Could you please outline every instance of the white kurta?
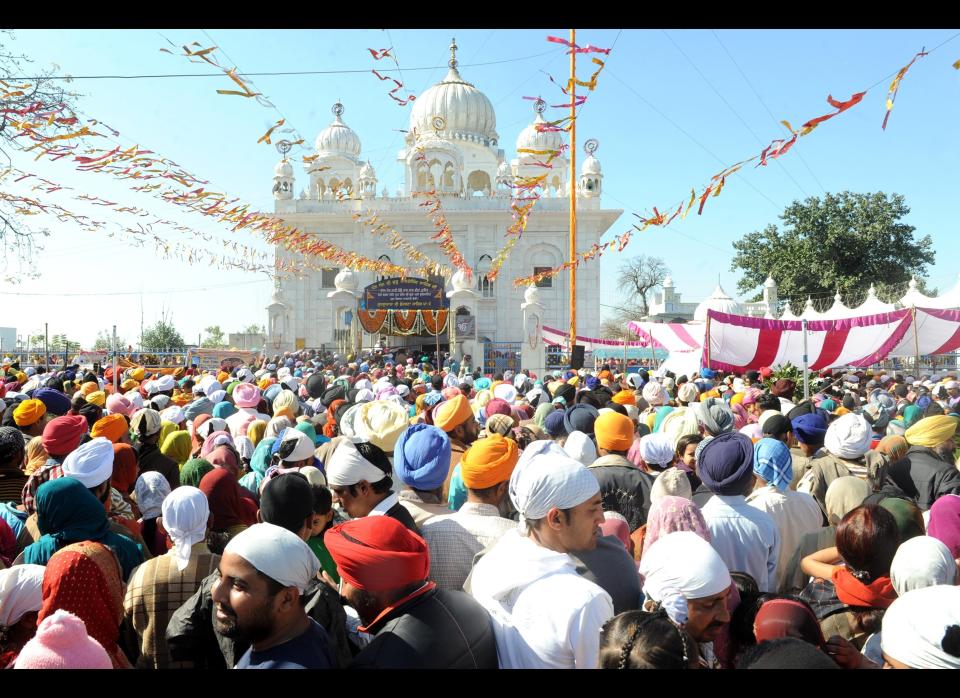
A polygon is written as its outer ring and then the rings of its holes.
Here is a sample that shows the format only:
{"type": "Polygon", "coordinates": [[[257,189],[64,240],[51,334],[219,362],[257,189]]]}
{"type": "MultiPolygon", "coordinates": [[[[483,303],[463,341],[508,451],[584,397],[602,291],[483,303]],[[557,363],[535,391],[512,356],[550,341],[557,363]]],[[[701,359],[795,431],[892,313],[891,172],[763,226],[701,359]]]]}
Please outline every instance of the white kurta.
{"type": "Polygon", "coordinates": [[[781,546],[780,535],[777,525],[771,516],[749,505],[742,495],[730,496],[714,495],[701,510],[711,534],[711,544],[732,572],[745,572],[755,579],[761,592],[775,592],[777,588],[777,570],[781,546]]]}
{"type": "Polygon", "coordinates": [[[598,668],[600,631],[604,623],[614,615],[611,597],[601,587],[577,574],[573,560],[569,555],[552,551],[511,530],[476,564],[471,580],[471,593],[492,616],[501,668],[598,668]]]}
{"type": "Polygon", "coordinates": [[[235,438],[242,435],[241,430],[252,421],[257,420],[262,420],[269,423],[271,416],[257,412],[256,408],[238,408],[238,411],[226,419],[227,426],[232,436],[235,438]]]}
{"type": "Polygon", "coordinates": [[[776,589],[780,585],[788,571],[787,564],[799,546],[801,541],[806,534],[818,531],[823,523],[821,510],[811,495],[788,490],[782,493],[772,485],[768,485],[752,492],[746,499],[749,505],[770,515],[776,523],[781,537],[776,589]]]}

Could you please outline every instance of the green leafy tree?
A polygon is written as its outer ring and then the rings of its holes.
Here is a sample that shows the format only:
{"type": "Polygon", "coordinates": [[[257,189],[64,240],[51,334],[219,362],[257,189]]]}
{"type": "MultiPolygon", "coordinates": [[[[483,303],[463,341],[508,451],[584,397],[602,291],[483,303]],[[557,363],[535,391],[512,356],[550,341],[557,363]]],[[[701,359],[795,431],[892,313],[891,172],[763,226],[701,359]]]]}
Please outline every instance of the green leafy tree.
{"type": "Polygon", "coordinates": [[[144,350],[151,351],[178,351],[184,349],[186,345],[181,335],[165,316],[143,332],[142,345],[144,350]]]}
{"type": "MultiPolygon", "coordinates": [[[[760,288],[769,274],[777,283],[779,297],[792,299],[793,312],[800,312],[807,296],[829,298],[839,291],[847,305],[858,305],[865,297],[870,284],[874,284],[879,296],[905,292],[911,276],[922,277],[935,258],[932,239],[928,234],[917,240],[914,227],[901,221],[910,211],[901,195],[880,192],[863,194],[846,191],[839,194],[828,194],[822,199],[813,196],[803,202],[795,201],[781,214],[782,230],[772,223],[762,230],[751,232],[732,244],[736,252],[730,270],[742,272],[737,289],[744,294],[760,288]]],[[[758,291],[751,300],[758,301],[763,297],[758,291]]],[[[925,290],[921,280],[918,285],[925,290]]]]}
{"type": "Polygon", "coordinates": [[[241,333],[248,334],[266,334],[266,329],[264,325],[251,324],[242,330],[241,333]]]}
{"type": "Polygon", "coordinates": [[[205,328],[204,332],[208,335],[201,344],[202,347],[207,348],[218,348],[223,347],[227,344],[224,340],[224,334],[219,325],[216,325],[205,328]]]}
{"type": "MultiPolygon", "coordinates": [[[[99,330],[93,349],[96,350],[111,350],[113,346],[112,341],[112,331],[104,330],[99,330]]],[[[116,344],[117,344],[118,350],[122,350],[127,344],[125,340],[118,336],[116,344]]]]}

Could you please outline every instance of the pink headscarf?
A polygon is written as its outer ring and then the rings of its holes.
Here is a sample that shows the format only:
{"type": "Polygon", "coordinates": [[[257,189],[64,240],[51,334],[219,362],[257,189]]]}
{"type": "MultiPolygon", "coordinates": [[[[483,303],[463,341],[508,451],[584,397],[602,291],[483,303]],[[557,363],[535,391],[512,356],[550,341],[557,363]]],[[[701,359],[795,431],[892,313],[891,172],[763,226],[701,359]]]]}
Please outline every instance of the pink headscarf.
{"type": "Polygon", "coordinates": [[[615,536],[625,547],[632,557],[634,556],[634,542],[630,536],[630,531],[628,523],[622,517],[612,516],[607,517],[611,512],[606,512],[604,521],[600,526],[602,532],[604,536],[615,536]]]}
{"type": "Polygon", "coordinates": [[[676,531],[692,531],[708,542],[711,542],[711,535],[700,509],[691,500],[681,497],[668,495],[663,497],[652,505],[648,514],[643,547],[644,554],[660,537],[676,531]]]}
{"type": "Polygon", "coordinates": [[[206,458],[215,449],[224,443],[235,446],[233,439],[230,433],[226,431],[216,431],[209,434],[203,443],[201,450],[201,458],[206,458]],[[226,439],[219,438],[225,436],[226,439]]]}
{"type": "Polygon", "coordinates": [[[750,416],[742,405],[738,403],[730,406],[734,414],[734,429],[739,430],[749,423],[750,416]]]}
{"type": "Polygon", "coordinates": [[[626,456],[629,461],[638,468],[642,468],[642,458],[640,452],[640,441],[642,437],[635,436],[633,443],[626,456]]]}

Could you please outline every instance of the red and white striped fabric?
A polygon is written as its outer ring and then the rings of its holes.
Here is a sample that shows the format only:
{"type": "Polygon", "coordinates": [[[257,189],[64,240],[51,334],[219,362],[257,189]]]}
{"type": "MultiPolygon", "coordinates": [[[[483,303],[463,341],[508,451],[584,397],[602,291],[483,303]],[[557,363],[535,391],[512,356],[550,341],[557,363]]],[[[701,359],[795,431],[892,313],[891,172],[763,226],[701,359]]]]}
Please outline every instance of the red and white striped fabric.
{"type": "MultiPolygon", "coordinates": [[[[842,366],[869,366],[891,355],[912,356],[918,352],[922,355],[948,352],[960,347],[960,311],[925,309],[917,308],[916,313],[916,338],[913,327],[914,312],[910,309],[845,319],[807,322],[807,345],[808,363],[811,371],[842,366]]],[[[798,321],[771,320],[732,315],[709,311],[709,352],[707,357],[711,368],[738,372],[789,363],[802,366],[803,354],[802,322],[798,321]]]]}
{"type": "MultiPolygon", "coordinates": [[[[624,343],[620,341],[586,337],[578,335],[576,337],[577,344],[583,345],[585,353],[601,348],[622,348],[624,343]]],[[[545,344],[567,346],[569,339],[569,334],[554,328],[542,326],[541,331],[541,336],[545,344]]],[[[647,347],[648,343],[641,341],[627,343],[627,347],[647,347]]]]}
{"type": "Polygon", "coordinates": [[[652,341],[654,348],[664,349],[671,353],[680,352],[701,351],[704,343],[705,331],[705,325],[700,323],[694,324],[664,323],[638,322],[634,321],[628,323],[628,328],[648,343],[652,341]]]}

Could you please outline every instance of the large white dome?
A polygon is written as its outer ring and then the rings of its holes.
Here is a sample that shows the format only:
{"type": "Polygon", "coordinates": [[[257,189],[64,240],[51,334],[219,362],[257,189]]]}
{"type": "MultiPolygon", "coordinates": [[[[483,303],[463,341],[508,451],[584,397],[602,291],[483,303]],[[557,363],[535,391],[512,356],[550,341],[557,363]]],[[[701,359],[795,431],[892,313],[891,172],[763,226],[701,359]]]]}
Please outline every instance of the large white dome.
{"type": "Polygon", "coordinates": [[[336,103],[332,110],[335,116],[334,121],[317,136],[315,143],[316,151],[321,155],[344,155],[356,160],[361,152],[361,142],[356,133],[342,121],[341,116],[344,110],[342,104],[336,103]]]}
{"type": "Polygon", "coordinates": [[[698,305],[694,313],[694,321],[706,322],[708,310],[729,314],[742,314],[742,309],[739,303],[728,295],[719,284],[713,294],[698,305]]]}
{"type": "Polygon", "coordinates": [[[415,100],[410,119],[411,134],[415,128],[421,136],[439,131],[442,138],[469,140],[477,140],[485,145],[495,146],[497,142],[496,118],[492,103],[482,92],[462,78],[456,68],[455,43],[451,46],[452,55],[449,72],[441,82],[429,88],[415,100]],[[437,129],[436,117],[443,118],[442,129],[437,129]]]}

